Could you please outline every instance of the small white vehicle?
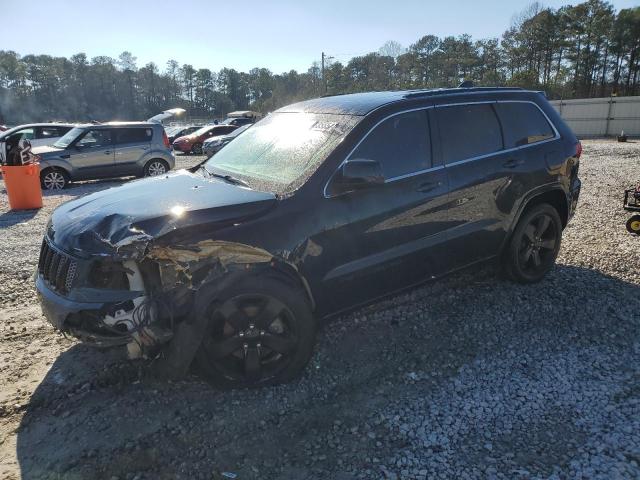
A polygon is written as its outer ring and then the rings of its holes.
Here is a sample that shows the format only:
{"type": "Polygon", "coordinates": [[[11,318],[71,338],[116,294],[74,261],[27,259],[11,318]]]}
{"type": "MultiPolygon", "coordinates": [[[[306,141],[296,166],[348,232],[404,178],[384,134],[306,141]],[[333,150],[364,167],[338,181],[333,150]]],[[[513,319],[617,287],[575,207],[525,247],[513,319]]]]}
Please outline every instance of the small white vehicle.
{"type": "Polygon", "coordinates": [[[76,125],[64,123],[34,123],[22,125],[12,128],[0,133],[0,163],[6,163],[9,151],[13,148],[16,148],[21,140],[29,140],[32,147],[51,145],[73,128],[76,125]]]}
{"type": "MultiPolygon", "coordinates": [[[[16,148],[20,140],[29,140],[32,148],[52,145],[77,125],[66,123],[34,123],[22,125],[0,132],[0,164],[6,163],[9,151],[13,148],[16,148]]],[[[172,108],[164,111],[148,119],[147,122],[160,123],[164,120],[183,114],[185,110],[181,108],[172,108]]]]}

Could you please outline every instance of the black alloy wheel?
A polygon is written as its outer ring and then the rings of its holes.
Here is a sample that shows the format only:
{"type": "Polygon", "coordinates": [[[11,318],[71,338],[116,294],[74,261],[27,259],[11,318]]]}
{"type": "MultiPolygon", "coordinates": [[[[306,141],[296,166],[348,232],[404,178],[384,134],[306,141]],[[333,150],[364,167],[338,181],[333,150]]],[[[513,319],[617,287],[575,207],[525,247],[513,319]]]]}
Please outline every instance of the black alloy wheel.
{"type": "Polygon", "coordinates": [[[515,230],[506,253],[505,264],[506,271],[513,280],[523,283],[531,283],[539,281],[552,269],[560,249],[562,230],[562,224],[556,209],[546,203],[534,207],[522,217],[515,230]]]}
{"type": "Polygon", "coordinates": [[[197,362],[203,373],[217,385],[230,387],[250,387],[278,383],[294,377],[304,368],[312,352],[315,330],[313,319],[302,294],[298,289],[292,289],[297,294],[292,294],[278,288],[278,282],[274,280],[274,284],[255,289],[245,288],[235,289],[227,299],[212,304],[204,337],[198,353],[197,362]],[[296,295],[300,298],[289,298],[296,295]]]}

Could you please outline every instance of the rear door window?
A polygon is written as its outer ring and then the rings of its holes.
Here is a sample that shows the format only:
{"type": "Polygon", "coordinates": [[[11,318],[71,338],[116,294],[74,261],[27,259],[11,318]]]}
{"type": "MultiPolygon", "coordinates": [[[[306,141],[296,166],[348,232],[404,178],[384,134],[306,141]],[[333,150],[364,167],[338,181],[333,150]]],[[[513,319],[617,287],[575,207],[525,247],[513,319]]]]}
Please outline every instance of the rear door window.
{"type": "Polygon", "coordinates": [[[515,102],[496,103],[496,109],[500,118],[504,132],[505,148],[512,148],[539,142],[556,137],[553,129],[538,107],[530,103],[515,102]]]}
{"type": "Polygon", "coordinates": [[[431,145],[428,118],[426,109],[396,115],[385,120],[371,131],[349,157],[349,159],[365,159],[378,161],[381,165],[385,178],[389,179],[431,168],[432,164],[431,157],[431,145]]]}
{"type": "Polygon", "coordinates": [[[498,119],[491,104],[468,104],[455,106],[439,107],[435,109],[438,121],[443,159],[445,163],[450,163],[497,152],[503,149],[502,134],[498,119]]]}
{"type": "Polygon", "coordinates": [[[141,143],[147,143],[151,141],[152,136],[153,132],[152,128],[119,128],[115,130],[115,143],[118,144],[141,143]]]}

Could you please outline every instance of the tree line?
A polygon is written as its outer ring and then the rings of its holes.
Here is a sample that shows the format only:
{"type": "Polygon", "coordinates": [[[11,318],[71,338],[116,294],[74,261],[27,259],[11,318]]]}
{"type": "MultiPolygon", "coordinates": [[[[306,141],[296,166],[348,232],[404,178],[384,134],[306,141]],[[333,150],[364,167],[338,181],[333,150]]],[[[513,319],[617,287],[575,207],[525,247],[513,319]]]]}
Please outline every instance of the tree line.
{"type": "Polygon", "coordinates": [[[253,109],[265,113],[292,102],[322,95],[378,90],[453,87],[466,80],[485,86],[517,86],[546,91],[549,98],[577,98],[616,95],[635,95],[640,93],[640,6],[616,12],[610,3],[600,0],[589,0],[582,3],[554,9],[535,3],[519,14],[501,37],[476,40],[466,34],[441,38],[433,35],[425,35],[406,48],[394,41],[388,41],[378,51],[351,58],[348,62],[328,61],[324,69],[315,61],[306,72],[291,71],[277,75],[266,68],[255,68],[245,73],[226,67],[217,72],[170,60],[162,70],[153,61],[139,68],[135,55],[125,51],[116,58],[97,56],[89,59],[85,53],[79,53],[68,58],[45,55],[19,55],[15,52],[0,50],[0,123],[58,120],[77,121],[123,119],[144,119],[165,109],[179,106],[187,109],[189,118],[221,117],[233,110],[253,109]]]}

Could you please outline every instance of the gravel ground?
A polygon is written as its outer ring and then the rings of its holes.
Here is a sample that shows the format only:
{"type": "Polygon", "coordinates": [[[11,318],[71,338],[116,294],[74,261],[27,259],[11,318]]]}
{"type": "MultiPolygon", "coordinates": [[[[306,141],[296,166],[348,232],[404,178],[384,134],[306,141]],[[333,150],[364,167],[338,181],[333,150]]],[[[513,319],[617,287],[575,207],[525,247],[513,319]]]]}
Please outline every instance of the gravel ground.
{"type": "MultiPolygon", "coordinates": [[[[219,392],[194,377],[173,384],[147,380],[144,366],[123,361],[119,351],[98,351],[56,334],[40,314],[31,281],[44,228],[52,209],[65,200],[116,185],[121,181],[89,182],[45,197],[45,207],[37,213],[10,213],[2,186],[0,201],[0,478],[95,479],[221,478],[260,479],[593,478],[640,478],[640,238],[627,234],[624,225],[628,215],[621,208],[621,190],[640,179],[640,143],[585,141],[581,167],[583,189],[577,214],[565,232],[558,265],[544,282],[531,286],[515,285],[501,279],[491,267],[452,276],[334,320],[320,334],[316,353],[303,378],[292,384],[260,390],[219,392]]],[[[195,163],[197,157],[179,157],[178,167],[195,163]]]]}

